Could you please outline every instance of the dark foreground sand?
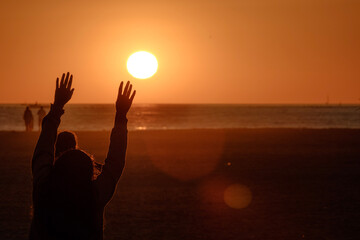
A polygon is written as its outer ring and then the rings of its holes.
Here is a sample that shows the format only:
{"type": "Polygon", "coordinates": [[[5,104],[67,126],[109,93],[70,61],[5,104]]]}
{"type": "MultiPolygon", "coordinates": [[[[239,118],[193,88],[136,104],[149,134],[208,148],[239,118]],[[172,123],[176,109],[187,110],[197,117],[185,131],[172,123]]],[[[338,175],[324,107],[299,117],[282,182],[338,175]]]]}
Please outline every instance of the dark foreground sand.
{"type": "MultiPolygon", "coordinates": [[[[338,129],[326,130],[276,129],[238,129],[230,130],[142,131],[130,132],[126,168],[117,188],[116,193],[106,210],[105,239],[218,239],[360,239],[360,130],[338,129]],[[224,199],[225,192],[229,203],[236,206],[251,199],[250,205],[241,209],[234,209],[225,204],[224,199]],[[228,187],[234,184],[247,191],[231,192],[228,187]]],[[[0,132],[0,239],[26,239],[31,217],[31,183],[30,160],[39,133],[0,132]]],[[[80,147],[93,154],[97,161],[103,161],[107,152],[109,132],[78,132],[80,147]]]]}

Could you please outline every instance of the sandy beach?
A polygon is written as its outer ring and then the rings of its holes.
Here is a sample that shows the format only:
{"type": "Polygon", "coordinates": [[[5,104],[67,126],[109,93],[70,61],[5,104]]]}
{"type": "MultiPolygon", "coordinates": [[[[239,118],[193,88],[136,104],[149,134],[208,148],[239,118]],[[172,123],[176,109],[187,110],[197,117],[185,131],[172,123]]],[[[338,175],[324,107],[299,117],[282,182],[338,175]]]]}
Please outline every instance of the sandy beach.
{"type": "MultiPolygon", "coordinates": [[[[107,207],[105,217],[105,239],[281,239],[357,239],[360,235],[359,225],[360,215],[360,129],[230,129],[226,130],[192,130],[130,131],[126,166],[113,198],[107,207]],[[235,192],[231,189],[241,189],[235,192]]],[[[1,163],[0,184],[0,239],[26,239],[31,219],[31,176],[30,161],[38,136],[38,132],[27,133],[21,132],[0,132],[0,159],[1,163]]],[[[109,132],[77,132],[80,148],[94,155],[96,161],[103,162],[106,155],[109,142],[109,132]]]]}

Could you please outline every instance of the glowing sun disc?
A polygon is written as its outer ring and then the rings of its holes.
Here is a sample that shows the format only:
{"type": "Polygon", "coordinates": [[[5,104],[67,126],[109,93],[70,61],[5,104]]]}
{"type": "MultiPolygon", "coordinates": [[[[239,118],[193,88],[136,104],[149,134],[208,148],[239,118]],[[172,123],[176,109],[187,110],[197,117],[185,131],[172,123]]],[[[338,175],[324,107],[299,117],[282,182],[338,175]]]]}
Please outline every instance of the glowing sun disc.
{"type": "Polygon", "coordinates": [[[140,79],[144,79],[148,78],[152,76],[156,73],[158,67],[158,63],[156,57],[150,53],[144,51],[140,51],[133,54],[128,58],[127,63],[127,69],[130,74],[134,77],[140,79]]]}

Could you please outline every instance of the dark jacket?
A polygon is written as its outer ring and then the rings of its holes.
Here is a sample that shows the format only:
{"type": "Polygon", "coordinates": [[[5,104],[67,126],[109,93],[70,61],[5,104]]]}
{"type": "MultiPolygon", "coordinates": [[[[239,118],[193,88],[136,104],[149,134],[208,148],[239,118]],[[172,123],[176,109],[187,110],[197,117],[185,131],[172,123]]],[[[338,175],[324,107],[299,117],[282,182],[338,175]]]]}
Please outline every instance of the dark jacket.
{"type": "MultiPolygon", "coordinates": [[[[33,208],[34,212],[30,232],[30,239],[51,239],[47,232],[46,221],[48,214],[46,207],[49,199],[50,178],[54,162],[54,148],[57,135],[57,130],[60,123],[60,118],[64,111],[60,108],[56,107],[52,105],[50,110],[43,120],[42,125],[42,130],[35,149],[32,161],[33,187],[33,208]]],[[[101,173],[93,183],[96,207],[96,226],[94,239],[103,239],[103,216],[104,208],[111,199],[114,193],[118,181],[122,173],[124,167],[127,144],[127,121],[126,116],[122,116],[117,113],[115,120],[115,125],[111,133],[109,150],[101,173]]]]}

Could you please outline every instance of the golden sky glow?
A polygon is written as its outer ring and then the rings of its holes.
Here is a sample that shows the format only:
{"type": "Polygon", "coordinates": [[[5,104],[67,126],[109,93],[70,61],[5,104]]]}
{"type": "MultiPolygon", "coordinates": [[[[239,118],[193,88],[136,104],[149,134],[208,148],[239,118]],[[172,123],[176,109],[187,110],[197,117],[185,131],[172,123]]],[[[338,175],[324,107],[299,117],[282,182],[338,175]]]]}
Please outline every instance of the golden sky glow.
{"type": "Polygon", "coordinates": [[[131,80],[137,92],[136,103],[324,103],[328,95],[331,103],[359,103],[360,93],[360,1],[340,0],[265,0],[219,1],[215,0],[191,1],[47,1],[0,1],[0,67],[1,71],[0,90],[0,103],[41,102],[52,101],[56,77],[67,70],[74,74],[74,94],[72,103],[109,103],[114,101],[120,81],[131,80]],[[126,61],[131,54],[144,49],[154,54],[159,62],[158,72],[148,80],[137,80],[127,72],[126,61]]]}

